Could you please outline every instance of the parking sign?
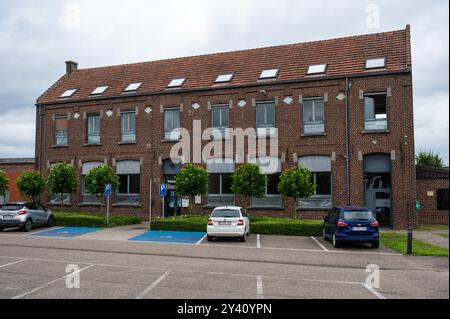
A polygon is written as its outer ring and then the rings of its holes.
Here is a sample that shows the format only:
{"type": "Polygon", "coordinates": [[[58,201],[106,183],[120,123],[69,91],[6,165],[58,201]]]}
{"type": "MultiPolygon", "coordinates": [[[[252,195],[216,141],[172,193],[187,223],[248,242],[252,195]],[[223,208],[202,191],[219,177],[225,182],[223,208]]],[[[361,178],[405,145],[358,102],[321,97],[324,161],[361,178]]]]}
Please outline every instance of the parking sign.
{"type": "Polygon", "coordinates": [[[109,183],[105,185],[104,195],[107,196],[111,196],[112,194],[112,188],[111,183],[110,185],[109,183]]]}
{"type": "Polygon", "coordinates": [[[164,196],[163,197],[167,195],[167,185],[163,183],[164,184],[160,184],[160,196],[164,196]]]}

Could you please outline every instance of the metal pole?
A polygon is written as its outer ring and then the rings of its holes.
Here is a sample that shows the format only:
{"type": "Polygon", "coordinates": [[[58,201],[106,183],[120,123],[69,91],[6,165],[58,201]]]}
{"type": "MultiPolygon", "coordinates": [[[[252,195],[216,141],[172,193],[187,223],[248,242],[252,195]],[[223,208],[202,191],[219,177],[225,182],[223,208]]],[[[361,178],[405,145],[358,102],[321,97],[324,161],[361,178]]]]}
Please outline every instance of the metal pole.
{"type": "Polygon", "coordinates": [[[408,229],[407,240],[407,255],[412,255],[413,236],[413,229],[411,228],[408,229]]]}
{"type": "Polygon", "coordinates": [[[151,230],[152,214],[152,180],[150,177],[150,182],[149,189],[150,193],[149,200],[149,230],[151,230]]]}
{"type": "Polygon", "coordinates": [[[107,211],[106,222],[108,226],[109,224],[109,212],[110,200],[110,196],[107,195],[107,211]]]}

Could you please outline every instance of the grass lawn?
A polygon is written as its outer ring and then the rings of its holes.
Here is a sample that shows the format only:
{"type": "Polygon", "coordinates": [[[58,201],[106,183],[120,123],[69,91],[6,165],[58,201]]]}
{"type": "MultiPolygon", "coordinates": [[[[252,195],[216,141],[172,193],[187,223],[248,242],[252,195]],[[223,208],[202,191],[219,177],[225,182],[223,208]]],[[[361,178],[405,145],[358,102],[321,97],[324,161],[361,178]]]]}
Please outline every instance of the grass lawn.
{"type": "MultiPolygon", "coordinates": [[[[285,218],[257,217],[252,217],[250,220],[250,229],[251,233],[294,236],[320,236],[322,233],[322,229],[323,221],[309,220],[300,220],[285,218]]],[[[163,219],[161,218],[152,222],[151,230],[192,231],[206,232],[206,227],[209,216],[180,216],[178,217],[171,217],[163,219]]]]}
{"type": "Polygon", "coordinates": [[[109,223],[110,224],[106,225],[106,214],[101,215],[89,213],[77,212],[53,212],[55,220],[57,226],[84,227],[104,228],[109,227],[123,226],[128,225],[137,224],[142,223],[140,219],[134,216],[115,216],[110,216],[109,223]]]}
{"type": "MultiPolygon", "coordinates": [[[[406,255],[407,241],[407,233],[391,232],[382,232],[380,236],[381,244],[396,251],[406,255]]],[[[413,238],[413,256],[431,256],[448,257],[449,255],[448,249],[447,249],[413,238]]]]}

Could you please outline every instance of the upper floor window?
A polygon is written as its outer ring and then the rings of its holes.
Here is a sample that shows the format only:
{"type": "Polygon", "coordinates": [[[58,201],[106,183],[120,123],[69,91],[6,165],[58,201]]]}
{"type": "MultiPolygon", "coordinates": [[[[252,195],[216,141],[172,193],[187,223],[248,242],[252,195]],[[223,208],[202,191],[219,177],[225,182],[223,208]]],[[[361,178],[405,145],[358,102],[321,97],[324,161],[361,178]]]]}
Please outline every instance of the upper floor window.
{"type": "Polygon", "coordinates": [[[383,58],[379,58],[371,59],[366,60],[365,67],[367,69],[384,68],[386,63],[385,64],[386,60],[383,56],[383,58]]]}
{"type": "Polygon", "coordinates": [[[227,106],[217,106],[212,108],[212,120],[213,136],[216,137],[226,137],[227,132],[229,127],[229,107],[227,106]]]}
{"type": "Polygon", "coordinates": [[[275,102],[265,102],[261,103],[256,103],[256,117],[257,131],[257,135],[262,137],[267,136],[271,136],[275,135],[275,102]]]}
{"type": "Polygon", "coordinates": [[[174,88],[181,87],[183,85],[186,80],[186,78],[179,78],[175,79],[171,80],[171,81],[168,85],[167,87],[170,88],[174,88]]]}
{"type": "Polygon", "coordinates": [[[366,95],[364,101],[365,125],[365,130],[370,131],[384,131],[388,129],[387,112],[387,93],[378,93],[374,94],[366,95]]]}
{"type": "Polygon", "coordinates": [[[316,99],[308,99],[304,100],[303,114],[304,124],[304,134],[312,134],[323,133],[325,132],[324,119],[324,98],[318,98],[316,99]]]}
{"type": "Polygon", "coordinates": [[[62,95],[61,93],[60,98],[67,98],[72,96],[77,90],[78,89],[70,89],[66,90],[62,95]]]}
{"type": "Polygon", "coordinates": [[[124,112],[122,113],[121,114],[121,142],[124,143],[131,142],[135,142],[136,140],[136,116],[135,112],[124,112]]]}
{"type": "Polygon", "coordinates": [[[327,66],[327,64],[318,64],[314,65],[310,65],[308,68],[307,74],[309,75],[314,74],[318,74],[325,73],[327,66]]]}
{"type": "Polygon", "coordinates": [[[59,146],[63,146],[68,145],[68,120],[67,116],[59,116],[55,117],[55,145],[59,146]]]}
{"type": "Polygon", "coordinates": [[[259,79],[273,79],[277,78],[279,71],[279,69],[265,69],[267,70],[263,70],[261,74],[259,79]]]}
{"type": "Polygon", "coordinates": [[[92,91],[91,95],[100,95],[104,93],[109,87],[110,86],[100,86],[98,87],[92,91]]]}
{"type": "Polygon", "coordinates": [[[170,141],[175,141],[180,139],[180,109],[176,108],[178,109],[168,109],[164,110],[164,139],[170,141]]]}
{"type": "Polygon", "coordinates": [[[87,117],[87,143],[90,144],[99,144],[100,142],[100,115],[98,114],[89,114],[87,117]]]}
{"type": "Polygon", "coordinates": [[[234,75],[234,73],[231,73],[227,74],[222,74],[217,77],[215,81],[215,83],[224,83],[231,82],[232,79],[234,75]]]}
{"type": "Polygon", "coordinates": [[[140,82],[136,83],[132,83],[127,86],[124,91],[125,92],[132,92],[136,91],[141,87],[142,83],[143,82],[140,82]]]}

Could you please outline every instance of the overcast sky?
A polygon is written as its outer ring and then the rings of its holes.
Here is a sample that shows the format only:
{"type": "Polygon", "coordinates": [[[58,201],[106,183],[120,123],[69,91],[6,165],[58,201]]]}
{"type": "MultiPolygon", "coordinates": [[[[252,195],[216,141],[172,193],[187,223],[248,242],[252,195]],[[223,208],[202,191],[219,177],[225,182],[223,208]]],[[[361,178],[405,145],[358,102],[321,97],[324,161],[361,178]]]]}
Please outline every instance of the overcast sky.
{"type": "Polygon", "coordinates": [[[336,1],[314,0],[230,0],[226,1],[196,0],[185,1],[164,0],[160,1],[138,0],[117,1],[105,0],[39,0],[0,0],[0,157],[21,157],[34,156],[35,100],[65,72],[64,61],[71,59],[79,62],[80,68],[145,61],[157,59],[275,45],[402,29],[409,23],[412,28],[412,33],[416,150],[432,150],[441,154],[448,164],[449,152],[449,5],[447,0],[420,1],[404,0],[348,0],[336,1]],[[379,8],[379,20],[374,19],[379,8]]]}

